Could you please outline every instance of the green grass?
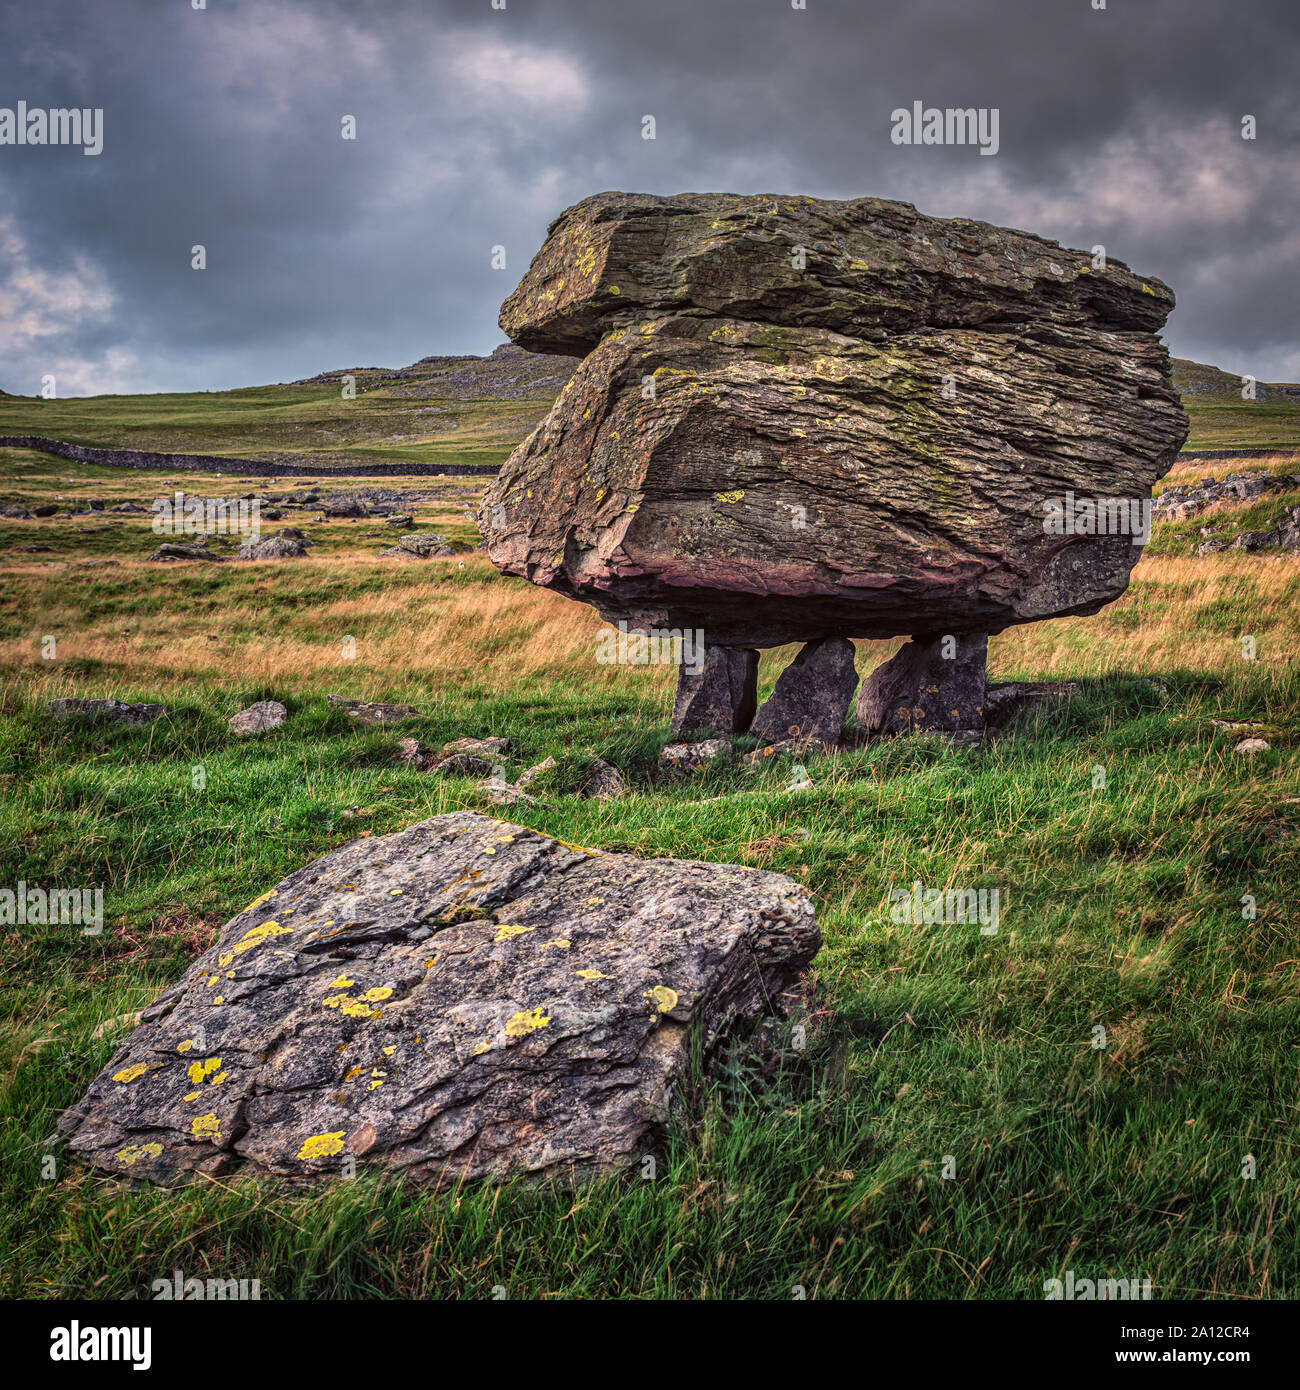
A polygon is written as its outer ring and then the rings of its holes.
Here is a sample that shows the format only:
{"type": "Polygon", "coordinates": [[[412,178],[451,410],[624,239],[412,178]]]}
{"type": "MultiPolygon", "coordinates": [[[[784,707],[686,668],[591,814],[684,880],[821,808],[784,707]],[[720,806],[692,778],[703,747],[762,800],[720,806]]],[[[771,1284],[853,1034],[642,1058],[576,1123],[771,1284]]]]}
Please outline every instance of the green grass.
{"type": "MultiPolygon", "coordinates": [[[[189,690],[160,724],[143,729],[50,725],[17,680],[3,691],[0,836],[7,880],[105,887],[107,927],[98,939],[67,929],[9,929],[0,1137],[10,1196],[0,1214],[7,1295],[137,1297],[169,1270],[261,1278],[270,1297],[485,1296],[499,1283],[513,1296],[786,1297],[799,1284],[812,1296],[1035,1298],[1058,1271],[1152,1279],[1159,1296],[1261,1296],[1295,1290],[1298,1254],[1286,1222],[1296,1196],[1299,1081],[1291,1039],[1300,1036],[1294,933],[1300,804],[1293,803],[1300,681],[1262,665],[1228,678],[1163,671],[1167,697],[1132,676],[1087,682],[1083,697],[982,750],[908,739],[809,761],[815,792],[784,794],[790,763],[750,776],[731,758],[688,784],[660,782],[654,758],[667,736],[661,709],[647,696],[561,684],[511,694],[391,689],[431,712],[403,730],[431,743],[471,731],[512,737],[515,769],[552,754],[567,765],[541,805],[514,818],[564,840],[638,852],[760,865],[793,875],[814,893],[826,942],[811,980],[808,1048],[761,1059],[738,1053],[719,1079],[689,1087],[653,1181],[625,1174],[583,1190],[470,1187],[442,1197],[363,1179],[315,1196],[290,1195],[238,1181],[172,1192],[119,1190],[59,1158],[57,1178],[40,1179],[41,1144],[112,1052],[120,1032],[95,1041],[96,1024],[139,1008],[213,939],[217,925],[288,871],[366,830],[379,835],[441,811],[484,804],[470,782],[422,777],[394,761],[395,731],[360,732],[316,696],[287,697],[289,723],[255,742],[233,742],[223,719],[244,701],[278,692],[233,680],[189,690]],[[888,889],[913,881],[1003,889],[1001,932],[897,926],[888,919],[888,889]],[[625,769],[635,788],[625,801],[598,804],[564,791],[588,745],[625,769]],[[1248,763],[1208,721],[1224,713],[1263,720],[1274,750],[1248,763]],[[1260,903],[1253,922],[1240,915],[1246,891],[1260,903]],[[1110,1034],[1104,1052],[1089,1045],[1097,1023],[1110,1034]],[[1245,1153],[1258,1160],[1258,1178],[1240,1178],[1245,1153]],[[1093,766],[1107,768],[1107,789],[1093,790],[1093,766]]],[[[124,699],[152,692],[114,685],[124,699]]]]}

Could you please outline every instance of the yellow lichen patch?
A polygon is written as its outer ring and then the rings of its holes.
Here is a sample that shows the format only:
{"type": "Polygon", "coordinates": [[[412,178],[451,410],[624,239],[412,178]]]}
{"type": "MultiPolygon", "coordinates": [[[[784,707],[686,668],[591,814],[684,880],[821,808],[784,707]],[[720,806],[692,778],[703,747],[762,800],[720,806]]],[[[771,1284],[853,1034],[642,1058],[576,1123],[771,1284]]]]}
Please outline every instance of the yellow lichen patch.
{"type": "Polygon", "coordinates": [[[578,976],[588,980],[613,978],[596,969],[582,969],[576,972],[578,976]]]}
{"type": "Polygon", "coordinates": [[[437,958],[436,956],[423,961],[423,967],[427,970],[433,967],[436,964],[437,958]]]}
{"type": "Polygon", "coordinates": [[[192,1083],[196,1085],[201,1084],[205,1077],[220,1070],[222,1062],[221,1057],[215,1057],[193,1063],[186,1071],[192,1083]]]}
{"type": "Polygon", "coordinates": [[[187,1039],[178,1044],[176,1050],[181,1053],[184,1053],[190,1050],[194,1046],[193,1041],[187,1039]]]}
{"type": "Polygon", "coordinates": [[[298,1160],[306,1160],[329,1157],[342,1152],[346,1131],[337,1131],[310,1136],[304,1142],[297,1155],[298,1160]]]}
{"type": "Polygon", "coordinates": [[[365,1000],[373,1002],[381,1001],[390,997],[393,993],[393,988],[385,986],[383,987],[374,987],[366,991],[361,997],[365,1000]]]}
{"type": "Polygon", "coordinates": [[[130,1166],[146,1158],[158,1157],[162,1152],[162,1144],[154,1142],[124,1148],[116,1152],[114,1156],[122,1164],[130,1166]]]}
{"type": "Polygon", "coordinates": [[[489,1040],[476,1045],[473,1050],[473,1056],[481,1055],[491,1049],[492,1044],[489,1040]]]}
{"type": "Polygon", "coordinates": [[[223,968],[230,965],[234,958],[233,952],[225,952],[219,955],[218,961],[219,967],[223,968]]]}
{"type": "Polygon", "coordinates": [[[666,1013],[673,1009],[678,1004],[678,996],[675,991],[665,985],[656,985],[646,992],[644,997],[655,1005],[658,1012],[666,1013]]]}
{"type": "Polygon", "coordinates": [[[553,947],[559,949],[569,949],[571,945],[570,939],[564,938],[557,938],[544,943],[544,947],[553,947]]]}
{"type": "Polygon", "coordinates": [[[390,895],[401,895],[405,891],[400,888],[395,888],[390,891],[390,895]]]}
{"type": "Polygon", "coordinates": [[[201,1090],[196,1090],[185,1095],[182,1099],[186,1102],[192,1102],[200,1098],[202,1094],[201,1090]]]}
{"type": "Polygon", "coordinates": [[[191,1133],[196,1138],[211,1138],[215,1140],[220,1137],[219,1122],[214,1112],[203,1116],[195,1117],[191,1123],[191,1133]]]}
{"type": "Polygon", "coordinates": [[[329,1008],[338,1008],[351,997],[345,993],[340,994],[329,996],[322,1000],[322,1006],[329,1008]]]}
{"type": "Polygon", "coordinates": [[[383,1010],[374,1008],[360,1001],[351,1001],[340,1006],[342,1013],[347,1016],[365,1019],[380,1016],[383,1010]]]}
{"type": "Polygon", "coordinates": [[[213,1006],[218,1006],[224,1003],[224,995],[218,995],[211,1000],[213,1006]]]}
{"type": "Polygon", "coordinates": [[[499,942],[504,941],[535,930],[535,927],[506,924],[498,924],[497,931],[494,941],[499,942]]]}
{"type": "Polygon", "coordinates": [[[541,1006],[533,1009],[517,1012],[507,1021],[504,1031],[508,1037],[523,1037],[550,1024],[550,1017],[545,1015],[541,1006]]]}
{"type": "Polygon", "coordinates": [[[128,1067],[115,1074],[112,1079],[117,1082],[124,1084],[134,1081],[146,1072],[147,1067],[143,1062],[128,1067]]]}
{"type": "Polygon", "coordinates": [[[363,1070],[362,1066],[357,1065],[350,1068],[345,1074],[344,1081],[353,1079],[361,1074],[363,1070]]]}
{"type": "Polygon", "coordinates": [[[593,896],[586,900],[587,905],[599,905],[603,904],[605,900],[599,897],[593,896]]]}
{"type": "Polygon", "coordinates": [[[284,927],[272,920],[251,928],[245,934],[231,949],[231,955],[238,955],[256,947],[272,937],[291,933],[293,929],[284,927]]]}
{"type": "Polygon", "coordinates": [[[743,489],[726,492],[714,492],[715,500],[728,504],[737,502],[745,496],[743,489]]]}
{"type": "Polygon", "coordinates": [[[347,989],[355,984],[355,980],[341,975],[325,987],[331,989],[347,989]]]}
{"type": "Polygon", "coordinates": [[[229,1077],[229,1072],[223,1070],[211,1078],[211,1085],[217,1085],[223,1084],[229,1077]]]}
{"type": "Polygon", "coordinates": [[[244,910],[246,913],[252,911],[266,902],[272,897],[276,896],[277,890],[272,889],[253,900],[244,910]]]}
{"type": "Polygon", "coordinates": [[[382,1050],[385,1056],[391,1056],[396,1050],[396,1045],[391,1045],[383,1048],[382,1050]]]}

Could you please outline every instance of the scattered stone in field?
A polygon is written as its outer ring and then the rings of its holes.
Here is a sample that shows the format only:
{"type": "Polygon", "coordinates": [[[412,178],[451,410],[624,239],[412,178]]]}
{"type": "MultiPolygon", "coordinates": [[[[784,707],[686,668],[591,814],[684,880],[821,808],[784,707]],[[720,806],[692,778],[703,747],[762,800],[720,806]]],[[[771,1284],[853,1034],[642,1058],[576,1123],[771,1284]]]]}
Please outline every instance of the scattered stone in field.
{"type": "Polygon", "coordinates": [[[79,567],[118,567],[120,562],[107,558],[92,558],[81,560],[77,562],[79,567]]]}
{"type": "Polygon", "coordinates": [[[31,519],[33,515],[25,506],[20,506],[11,505],[0,507],[0,517],[7,519],[31,519]]]}
{"type": "Polygon", "coordinates": [[[242,544],[236,557],[241,560],[254,560],[277,559],[305,556],[307,552],[306,544],[303,540],[281,534],[259,540],[249,539],[242,544]]]}
{"type": "Polygon", "coordinates": [[[498,777],[491,777],[477,783],[478,789],[486,793],[494,804],[505,806],[522,805],[537,805],[536,799],[518,786],[498,777]]]}
{"type": "Polygon", "coordinates": [[[860,729],[868,734],[983,729],[985,722],[986,667],[987,638],[983,634],[911,640],[863,681],[857,699],[857,720],[860,729]]]}
{"type": "Polygon", "coordinates": [[[412,532],[400,537],[395,547],[380,551],[381,555],[409,558],[431,558],[452,557],[464,552],[462,548],[454,545],[438,534],[427,532],[412,532]]]}
{"type": "Polygon", "coordinates": [[[33,516],[37,518],[47,518],[55,516],[59,510],[57,504],[43,504],[33,508],[33,516]]]}
{"type": "Polygon", "coordinates": [[[500,756],[508,752],[510,745],[509,739],[505,737],[465,737],[444,743],[441,750],[442,754],[459,753],[468,753],[486,757],[500,756]]]}
{"type": "Polygon", "coordinates": [[[149,510],[141,505],[128,501],[116,505],[109,509],[111,511],[115,513],[145,513],[149,510]]]}
{"type": "Polygon", "coordinates": [[[230,730],[239,735],[252,735],[276,728],[283,724],[287,715],[286,707],[277,701],[266,700],[256,702],[232,716],[229,721],[230,730]]]}
{"type": "Polygon", "coordinates": [[[1235,753],[1248,756],[1267,751],[1270,747],[1269,743],[1260,737],[1249,737],[1236,744],[1234,748],[1235,753]]]}
{"type": "Polygon", "coordinates": [[[361,499],[353,495],[344,495],[332,499],[325,504],[324,510],[326,515],[332,518],[364,518],[370,514],[366,505],[361,499]]]}
{"type": "Polygon", "coordinates": [[[1212,727],[1227,731],[1237,731],[1245,729],[1263,727],[1263,721],[1225,721],[1211,718],[1210,723],[1212,727]]]}
{"type": "Polygon", "coordinates": [[[679,667],[678,681],[670,727],[672,732],[688,736],[695,734],[745,732],[753,719],[756,707],[758,654],[756,650],[713,646],[707,648],[702,668],[698,673],[692,673],[684,662],[679,667]]]}
{"type": "Polygon", "coordinates": [[[471,754],[457,753],[435,761],[430,759],[420,770],[432,773],[469,777],[490,778],[496,765],[483,758],[471,754]]]}
{"type": "Polygon", "coordinates": [[[413,766],[418,771],[449,775],[485,777],[493,774],[495,765],[484,758],[468,753],[460,752],[446,755],[424,750],[418,740],[413,738],[403,738],[398,743],[398,760],[413,766]]]}
{"type": "Polygon", "coordinates": [[[49,546],[38,544],[17,547],[18,553],[52,553],[53,548],[49,546]]]}
{"type": "Polygon", "coordinates": [[[1269,493],[1300,489],[1300,477],[1259,470],[1245,473],[1230,474],[1220,481],[1207,476],[1198,483],[1169,486],[1152,503],[1152,521],[1176,521],[1188,519],[1210,504],[1251,500],[1269,493]]]}
{"type": "Polygon", "coordinates": [[[803,738],[833,745],[838,743],[849,707],[858,684],[853,643],[844,639],[828,638],[806,644],[778,679],[772,694],[759,710],[750,727],[750,732],[766,740],[777,741],[803,738]]]}
{"type": "Polygon", "coordinates": [[[410,705],[365,701],[328,693],[325,698],[328,704],[344,709],[348,716],[367,726],[397,722],[420,716],[420,711],[410,705]]]}
{"type": "Polygon", "coordinates": [[[260,515],[262,519],[273,521],[278,521],[282,519],[283,515],[282,511],[277,508],[267,508],[260,511],[260,515]]]}
{"type": "Polygon", "coordinates": [[[701,769],[714,759],[730,750],[730,740],[725,738],[713,738],[697,742],[672,744],[663,747],[658,760],[660,767],[672,772],[679,773],[701,769]]]}
{"type": "Polygon", "coordinates": [[[299,527],[283,527],[277,534],[282,537],[297,540],[308,546],[315,543],[308,540],[300,528],[299,527]]]}
{"type": "Polygon", "coordinates": [[[582,787],[583,795],[596,799],[616,799],[626,794],[626,783],[618,769],[598,756],[582,787]]]}
{"type": "Polygon", "coordinates": [[[412,514],[406,513],[393,513],[388,516],[385,521],[385,525],[394,528],[408,527],[414,524],[414,518],[412,514]]]}
{"type": "Polygon", "coordinates": [[[1219,540],[1209,540],[1202,543],[1197,547],[1196,554],[1202,556],[1219,552],[1225,550],[1227,546],[1226,542],[1219,540]]]}
{"type": "Polygon", "coordinates": [[[112,1175],[168,1182],[238,1172],[315,1182],[350,1171],[349,1158],[434,1185],[522,1174],[580,1177],[637,1161],[655,1145],[694,1054],[712,1066],[724,1036],[761,1020],[796,982],[821,944],[808,892],[785,876],[762,870],[679,860],[651,860],[572,847],[508,821],[459,811],[438,816],[398,833],[358,840],[296,871],[226,924],[213,948],[144,1011],[140,1024],[60,1124],[73,1151],[112,1175]]]}
{"type": "Polygon", "coordinates": [[[518,776],[515,784],[522,789],[540,776],[554,769],[558,764],[553,757],[548,756],[544,761],[529,768],[518,776]]]}
{"type": "Polygon", "coordinates": [[[46,707],[47,714],[57,718],[79,718],[102,719],[121,724],[136,725],[152,722],[167,713],[167,707],[159,704],[123,702],[115,699],[96,699],[62,698],[49,701],[46,707]]]}
{"type": "Polygon", "coordinates": [[[197,544],[169,541],[161,544],[146,557],[146,561],[163,561],[167,562],[184,561],[207,562],[221,562],[223,557],[213,554],[207,547],[206,542],[197,544]]]}

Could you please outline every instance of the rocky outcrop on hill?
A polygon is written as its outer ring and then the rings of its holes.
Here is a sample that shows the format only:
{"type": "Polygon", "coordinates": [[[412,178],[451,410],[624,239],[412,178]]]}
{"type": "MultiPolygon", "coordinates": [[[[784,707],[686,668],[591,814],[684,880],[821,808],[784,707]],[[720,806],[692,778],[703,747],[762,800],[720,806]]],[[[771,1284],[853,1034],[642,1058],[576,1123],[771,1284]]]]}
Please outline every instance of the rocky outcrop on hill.
{"type": "Polygon", "coordinates": [[[653,1147],[692,1056],[713,1059],[725,1034],[773,1011],[820,945],[807,891],[779,874],[725,865],[608,854],[561,843],[516,824],[458,811],[434,817],[393,835],[359,840],[292,873],[226,924],[216,944],[143,1012],[139,1025],[62,1123],[72,1150],[111,1174],[167,1181],[243,1170],[293,1180],[324,1180],[369,1164],[434,1184],[514,1174],[581,1174],[630,1162],[653,1147]]]}
{"type": "Polygon", "coordinates": [[[927,218],[908,205],[867,198],[845,203],[770,196],[598,194],[563,213],[500,317],[512,339],[532,351],[587,355],[545,421],[507,462],[479,513],[491,559],[501,569],[594,605],[605,618],[638,630],[702,629],[709,647],[745,649],[834,638],[986,634],[1039,618],[1096,611],[1122,593],[1140,549],[1131,535],[1052,530],[1051,507],[1066,497],[1146,500],[1188,431],[1157,333],[1174,302],[1169,289],[1112,260],[1100,271],[1085,253],[985,223],[927,218]]]}

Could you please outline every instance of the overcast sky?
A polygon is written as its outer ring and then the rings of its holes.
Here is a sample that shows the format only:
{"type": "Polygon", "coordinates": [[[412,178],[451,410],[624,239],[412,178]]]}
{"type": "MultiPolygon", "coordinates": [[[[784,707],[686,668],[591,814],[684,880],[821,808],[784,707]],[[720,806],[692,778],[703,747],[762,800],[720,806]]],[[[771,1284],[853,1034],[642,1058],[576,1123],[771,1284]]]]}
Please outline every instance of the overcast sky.
{"type": "Polygon", "coordinates": [[[1173,352],[1267,380],[1300,380],[1300,2],[1296,0],[1104,0],[923,0],[707,0],[504,0],[272,0],[52,0],[25,0],[0,11],[0,108],[103,107],[103,150],[0,145],[0,388],[32,395],[51,371],[61,394],[210,389],[284,381],[343,366],[404,365],[430,353],[486,352],[503,340],[496,314],[562,208],[596,191],[733,191],[900,198],[933,215],[977,217],[1107,253],[1170,283],[1180,301],[1165,332],[1173,352]],[[1000,150],[891,144],[891,111],[919,100],[928,106],[998,108],[1000,150]],[[207,269],[190,269],[193,245],[206,247],[207,269]],[[1242,116],[1256,117],[1257,139],[1241,139],[1242,116]],[[655,116],[656,139],[642,139],[643,116],[655,116]],[[506,247],[506,270],[491,267],[495,245],[506,247]],[[356,118],[356,140],[341,138],[346,115],[356,118]]]}

